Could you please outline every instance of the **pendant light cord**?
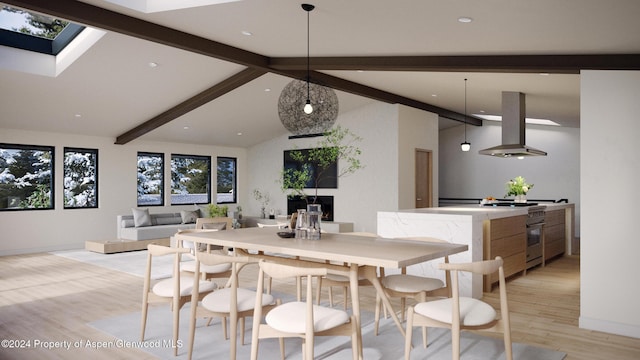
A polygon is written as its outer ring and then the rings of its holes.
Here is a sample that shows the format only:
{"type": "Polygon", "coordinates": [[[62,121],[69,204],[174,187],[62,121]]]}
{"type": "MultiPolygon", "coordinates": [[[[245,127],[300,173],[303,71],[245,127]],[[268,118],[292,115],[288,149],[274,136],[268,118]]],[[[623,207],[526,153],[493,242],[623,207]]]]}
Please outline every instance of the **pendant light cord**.
{"type": "Polygon", "coordinates": [[[464,127],[465,133],[465,143],[467,140],[467,78],[465,78],[465,92],[464,113],[464,117],[465,129],[464,127]]]}
{"type": "Polygon", "coordinates": [[[309,26],[310,18],[310,10],[308,10],[307,13],[307,92],[308,92],[307,96],[307,100],[310,100],[310,24],[309,26]]]}

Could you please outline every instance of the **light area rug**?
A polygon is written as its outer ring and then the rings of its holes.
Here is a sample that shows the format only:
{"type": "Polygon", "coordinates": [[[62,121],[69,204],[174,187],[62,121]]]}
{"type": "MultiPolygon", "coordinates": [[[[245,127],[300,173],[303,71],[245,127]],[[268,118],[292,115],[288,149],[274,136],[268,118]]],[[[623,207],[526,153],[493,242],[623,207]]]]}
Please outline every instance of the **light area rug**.
{"type": "MultiPolygon", "coordinates": [[[[171,346],[172,332],[171,314],[169,308],[161,305],[150,307],[145,340],[142,346],[143,350],[156,356],[160,359],[187,359],[188,346],[190,303],[181,310],[180,330],[178,356],[174,358],[171,346]]],[[[382,319],[379,335],[375,336],[373,332],[373,314],[369,312],[362,312],[363,332],[363,354],[365,360],[387,360],[404,359],[404,339],[391,319],[382,319]]],[[[229,357],[229,341],[223,340],[222,329],[219,319],[214,320],[210,326],[206,326],[206,319],[199,319],[196,328],[193,359],[225,359],[229,357]]],[[[464,332],[461,341],[461,359],[466,360],[487,360],[504,359],[504,346],[502,340],[464,332]]],[[[429,345],[427,349],[422,348],[421,328],[415,328],[413,334],[414,346],[410,359],[449,360],[451,356],[450,331],[442,329],[429,329],[429,345]]],[[[141,314],[138,312],[88,323],[93,327],[118,339],[134,343],[139,341],[141,314]]],[[[315,359],[347,360],[352,358],[350,337],[315,337],[315,359]]],[[[523,360],[562,360],[567,354],[551,350],[518,343],[513,344],[514,359],[523,360]]],[[[262,339],[259,344],[259,360],[280,359],[279,345],[276,339],[262,339]]],[[[240,337],[238,337],[238,350],[237,359],[248,359],[250,355],[251,329],[251,317],[246,322],[245,345],[240,345],[240,337]]],[[[285,339],[286,359],[301,359],[301,339],[285,339]]]]}
{"type": "MultiPolygon", "coordinates": [[[[98,253],[86,250],[70,250],[66,251],[59,251],[51,252],[51,254],[86,263],[122,272],[141,277],[145,275],[146,270],[147,254],[146,250],[107,254],[98,253]]],[[[154,258],[151,275],[152,279],[158,279],[170,277],[172,272],[173,261],[173,257],[168,256],[154,258]]]]}
{"type": "MultiPolygon", "coordinates": [[[[186,304],[181,311],[180,334],[181,345],[178,357],[174,357],[171,345],[171,314],[168,306],[150,306],[145,342],[139,345],[141,313],[137,312],[91,322],[89,325],[113,337],[114,345],[117,340],[127,341],[126,346],[137,346],[161,359],[186,359],[190,304],[186,304]]],[[[373,314],[369,312],[362,312],[364,359],[371,360],[404,359],[404,340],[390,319],[382,319],[379,333],[376,337],[373,332],[373,314]]],[[[51,254],[142,277],[146,270],[147,250],[110,254],[102,254],[84,250],[55,251],[51,254]]],[[[221,326],[219,320],[215,320],[207,327],[205,319],[198,319],[193,359],[221,359],[229,357],[229,343],[223,339],[221,326]]],[[[422,348],[421,328],[415,328],[413,335],[412,359],[447,360],[451,358],[450,332],[442,329],[429,329],[429,345],[427,349],[422,348]]],[[[502,340],[463,332],[461,343],[461,356],[463,360],[504,359],[504,346],[502,340]]],[[[315,359],[329,359],[334,360],[351,359],[351,346],[350,339],[345,337],[317,337],[315,347],[315,359]]],[[[514,359],[523,360],[562,360],[567,354],[551,350],[518,343],[513,343],[514,359]]],[[[276,339],[267,339],[260,342],[259,360],[279,359],[279,347],[276,339]]],[[[158,279],[170,276],[172,267],[172,257],[162,257],[154,260],[152,278],[158,279]]],[[[247,319],[245,339],[246,345],[238,347],[238,359],[248,359],[250,355],[251,319],[247,319]]],[[[301,358],[301,342],[297,339],[286,339],[287,358],[296,359],[301,358]]],[[[280,294],[280,298],[288,296],[280,294]]]]}

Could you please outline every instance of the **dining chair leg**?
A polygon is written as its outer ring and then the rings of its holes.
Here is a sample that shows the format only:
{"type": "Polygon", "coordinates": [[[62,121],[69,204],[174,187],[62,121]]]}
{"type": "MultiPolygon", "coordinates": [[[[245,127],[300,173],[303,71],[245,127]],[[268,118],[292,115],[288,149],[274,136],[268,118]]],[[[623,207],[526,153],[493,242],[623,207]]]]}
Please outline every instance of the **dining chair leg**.
{"type": "Polygon", "coordinates": [[[348,297],[348,287],[346,286],[343,287],[343,292],[344,304],[343,308],[346,312],[347,309],[348,297]]]}
{"type": "Polygon", "coordinates": [[[352,315],[350,320],[352,325],[351,330],[352,352],[352,356],[353,360],[358,360],[359,358],[359,354],[360,344],[358,338],[358,332],[356,326],[356,320],[354,315],[352,315]]]}
{"type": "Polygon", "coordinates": [[[281,356],[281,360],[285,360],[285,353],[284,338],[280,336],[279,341],[281,356]]]}
{"type": "Polygon", "coordinates": [[[317,277],[316,288],[316,304],[319,305],[320,305],[321,296],[322,282],[322,277],[317,277]]]}
{"type": "Polygon", "coordinates": [[[229,323],[230,329],[230,359],[236,359],[237,345],[237,329],[238,321],[237,312],[236,314],[232,313],[229,320],[230,324],[229,323]]]}
{"type": "Polygon", "coordinates": [[[329,303],[330,307],[333,307],[333,295],[332,286],[329,286],[328,289],[329,299],[329,303]]]}
{"type": "MultiPolygon", "coordinates": [[[[425,326],[422,327],[422,332],[423,342],[425,349],[427,346],[427,327],[425,326]]],[[[426,292],[422,292],[420,293],[419,302],[426,302],[426,292]]]]}
{"type": "Polygon", "coordinates": [[[141,327],[141,332],[140,341],[144,341],[145,332],[146,328],[147,317],[148,307],[148,303],[145,301],[142,306],[142,310],[141,327]]]}
{"type": "Polygon", "coordinates": [[[454,323],[452,330],[451,328],[452,340],[452,360],[460,360],[460,329],[458,326],[457,329],[454,323]]]}
{"type": "Polygon", "coordinates": [[[379,331],[379,324],[381,309],[382,304],[382,300],[379,295],[380,294],[376,294],[375,314],[374,319],[374,335],[377,336],[379,331]]]}
{"type": "Polygon", "coordinates": [[[172,346],[174,349],[174,356],[177,356],[178,347],[177,344],[178,340],[179,324],[179,313],[180,309],[178,305],[174,304],[172,311],[173,311],[173,341],[172,346]]]}
{"type": "Polygon", "coordinates": [[[240,325],[241,339],[241,345],[245,345],[245,317],[243,317],[239,320],[241,321],[240,325]]]}
{"type": "Polygon", "coordinates": [[[410,356],[412,345],[413,322],[414,316],[414,310],[412,306],[408,309],[406,325],[405,344],[404,348],[405,356],[405,360],[410,360],[410,356]]]}
{"type": "Polygon", "coordinates": [[[192,356],[195,338],[196,316],[197,301],[193,302],[192,301],[191,313],[189,338],[188,341],[188,360],[192,360],[192,356]]]}
{"type": "Polygon", "coordinates": [[[225,340],[229,340],[229,334],[227,331],[227,319],[226,317],[222,317],[220,320],[222,327],[222,336],[223,336],[225,340]]]}

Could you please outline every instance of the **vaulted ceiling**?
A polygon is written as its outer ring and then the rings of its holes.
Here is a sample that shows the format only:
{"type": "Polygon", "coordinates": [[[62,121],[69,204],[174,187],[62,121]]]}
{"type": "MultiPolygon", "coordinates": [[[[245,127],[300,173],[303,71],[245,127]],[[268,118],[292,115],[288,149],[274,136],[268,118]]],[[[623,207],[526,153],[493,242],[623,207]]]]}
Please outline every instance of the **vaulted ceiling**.
{"type": "MultiPolygon", "coordinates": [[[[4,0],[6,4],[59,17],[107,31],[105,35],[55,78],[4,68],[0,59],[0,127],[114,137],[114,143],[125,144],[139,139],[230,146],[250,146],[286,133],[277,116],[277,99],[283,87],[292,79],[306,76],[307,17],[297,0],[246,0],[167,11],[145,13],[102,0],[73,1],[69,0],[4,0]]],[[[441,114],[443,127],[464,120],[464,78],[468,78],[467,113],[501,114],[501,91],[520,91],[527,95],[527,117],[550,119],[564,126],[580,127],[580,69],[640,70],[640,23],[635,18],[640,12],[640,2],[633,0],[602,1],[594,0],[535,1],[517,0],[408,1],[322,0],[310,14],[311,79],[338,90],[341,114],[374,101],[397,103],[441,114]],[[472,22],[458,22],[459,17],[470,17],[472,22]]],[[[467,120],[480,125],[476,118],[467,120]]]]}

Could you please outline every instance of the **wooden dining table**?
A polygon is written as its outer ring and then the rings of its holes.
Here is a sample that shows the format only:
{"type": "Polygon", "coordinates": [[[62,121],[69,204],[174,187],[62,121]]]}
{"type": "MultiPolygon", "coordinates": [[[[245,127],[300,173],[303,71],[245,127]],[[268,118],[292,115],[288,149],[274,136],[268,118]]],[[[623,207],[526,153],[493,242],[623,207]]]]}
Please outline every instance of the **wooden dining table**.
{"type": "MultiPolygon", "coordinates": [[[[359,278],[366,278],[374,287],[402,335],[405,336],[405,331],[380,282],[377,272],[378,267],[399,269],[408,266],[440,258],[468,250],[468,245],[434,242],[414,241],[357,235],[346,233],[322,233],[320,240],[281,238],[277,233],[283,231],[275,228],[245,228],[232,230],[179,233],[174,236],[179,240],[242,249],[255,256],[281,262],[303,261],[306,266],[314,266],[327,268],[329,272],[349,277],[353,311],[357,322],[357,329],[361,328],[360,306],[358,286],[359,278]]],[[[360,358],[362,358],[362,345],[360,347],[360,358]]],[[[362,337],[359,332],[360,344],[362,337]]]]}

